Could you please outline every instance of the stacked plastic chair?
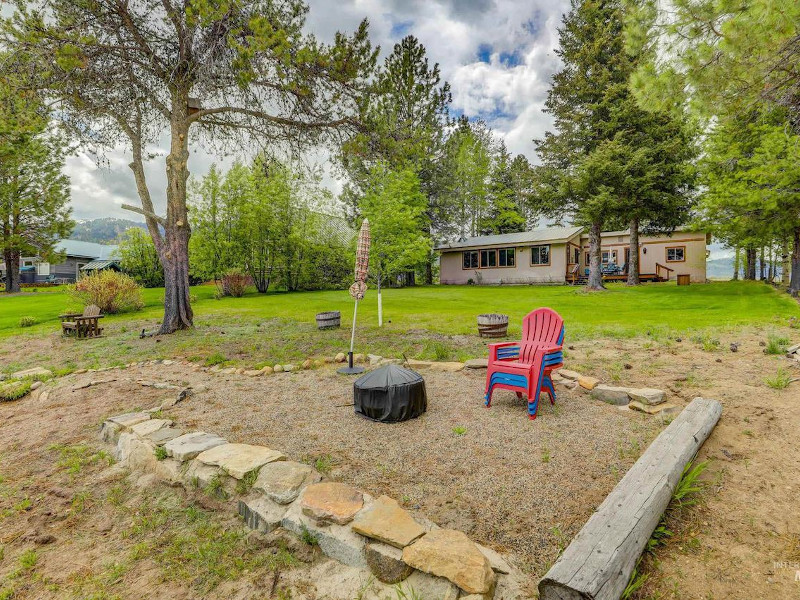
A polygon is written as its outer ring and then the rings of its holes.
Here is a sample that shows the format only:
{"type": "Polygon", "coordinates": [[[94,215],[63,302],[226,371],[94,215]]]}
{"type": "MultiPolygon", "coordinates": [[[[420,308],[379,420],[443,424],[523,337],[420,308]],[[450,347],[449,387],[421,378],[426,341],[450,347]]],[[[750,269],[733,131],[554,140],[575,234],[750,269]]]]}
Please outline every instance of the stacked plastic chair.
{"type": "Polygon", "coordinates": [[[556,312],[549,308],[540,308],[531,312],[524,318],[522,338],[521,342],[506,342],[489,344],[489,355],[486,384],[485,405],[490,408],[493,391],[498,388],[515,391],[518,398],[526,397],[528,402],[528,413],[531,420],[536,418],[539,396],[543,389],[549,394],[551,404],[555,404],[556,396],[551,376],[553,370],[563,367],[563,357],[562,346],[565,332],[563,320],[556,312]]]}

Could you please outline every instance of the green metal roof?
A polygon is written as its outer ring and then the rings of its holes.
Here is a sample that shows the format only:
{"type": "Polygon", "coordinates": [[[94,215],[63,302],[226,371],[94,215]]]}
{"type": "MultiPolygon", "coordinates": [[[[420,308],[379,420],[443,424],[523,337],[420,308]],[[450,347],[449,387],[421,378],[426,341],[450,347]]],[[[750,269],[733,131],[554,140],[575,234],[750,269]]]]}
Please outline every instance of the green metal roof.
{"type": "Polygon", "coordinates": [[[85,265],[79,270],[84,271],[92,271],[96,270],[98,271],[106,269],[110,267],[120,268],[119,261],[115,260],[93,260],[85,265]]]}

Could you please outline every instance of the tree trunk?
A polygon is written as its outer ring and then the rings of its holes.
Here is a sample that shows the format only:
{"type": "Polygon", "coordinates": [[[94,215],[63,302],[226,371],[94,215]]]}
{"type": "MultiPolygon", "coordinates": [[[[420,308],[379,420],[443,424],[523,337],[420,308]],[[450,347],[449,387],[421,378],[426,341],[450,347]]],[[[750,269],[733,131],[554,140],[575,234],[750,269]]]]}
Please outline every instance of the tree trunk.
{"type": "Polygon", "coordinates": [[[789,239],[784,246],[781,258],[782,259],[781,272],[781,285],[788,288],[789,286],[791,268],[792,240],[789,239]]]}
{"type": "Polygon", "coordinates": [[[189,281],[189,240],[191,234],[186,203],[188,172],[188,127],[186,123],[188,95],[176,94],[173,104],[173,117],[171,125],[171,148],[166,160],[167,188],[167,216],[164,231],[164,240],[160,253],[165,276],[165,293],[164,316],[159,333],[166,334],[193,327],[193,312],[190,304],[189,281]]]}
{"type": "Polygon", "coordinates": [[[756,280],[756,249],[753,247],[748,247],[746,250],[746,263],[747,271],[745,277],[746,280],[756,280]]]}
{"type": "Polygon", "coordinates": [[[797,296],[800,291],[800,225],[793,230],[793,244],[791,260],[791,273],[789,291],[793,296],[797,296]]]}
{"type": "Polygon", "coordinates": [[[630,220],[630,235],[629,258],[627,266],[628,273],[627,280],[627,285],[634,286],[640,284],[639,273],[640,269],[639,262],[639,219],[635,217],[630,220]]]}
{"type": "Polygon", "coordinates": [[[20,252],[13,250],[5,250],[3,256],[6,267],[6,276],[5,289],[6,293],[16,293],[20,291],[20,252]]]}
{"type": "Polygon", "coordinates": [[[759,269],[759,280],[763,281],[766,279],[765,250],[763,245],[760,250],[759,269]]]}
{"type": "Polygon", "coordinates": [[[586,288],[589,290],[601,290],[605,289],[603,285],[601,267],[602,260],[601,253],[601,240],[602,222],[596,221],[592,223],[589,231],[590,261],[590,272],[586,288]]]}
{"type": "Polygon", "coordinates": [[[739,280],[740,260],[740,249],[737,245],[735,248],[734,261],[734,266],[733,278],[734,282],[739,280]]]}

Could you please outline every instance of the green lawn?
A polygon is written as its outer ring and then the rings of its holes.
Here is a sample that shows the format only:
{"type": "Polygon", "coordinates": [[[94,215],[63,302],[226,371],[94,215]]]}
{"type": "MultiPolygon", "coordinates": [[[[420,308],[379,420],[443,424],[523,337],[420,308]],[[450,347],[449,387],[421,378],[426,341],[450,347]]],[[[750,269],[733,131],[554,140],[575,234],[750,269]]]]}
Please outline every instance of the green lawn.
{"type": "MultiPolygon", "coordinates": [[[[565,318],[568,339],[647,336],[656,339],[692,332],[711,333],[744,325],[786,327],[791,317],[800,318],[800,308],[793,299],[767,285],[754,282],[717,282],[680,288],[673,284],[654,284],[631,288],[618,284],[601,293],[587,293],[581,289],[564,286],[510,286],[504,287],[436,286],[385,290],[384,295],[384,328],[377,328],[376,294],[372,289],[359,307],[359,338],[361,349],[390,356],[453,358],[481,354],[485,345],[476,335],[476,314],[496,311],[510,315],[510,336],[518,335],[522,317],[535,307],[550,306],[565,318]]],[[[140,328],[154,329],[162,313],[163,290],[144,290],[146,308],[136,313],[109,316],[104,319],[107,337],[80,345],[81,353],[71,353],[70,364],[83,366],[149,358],[154,354],[195,356],[199,360],[218,352],[235,364],[265,364],[280,360],[296,360],[304,356],[334,353],[347,347],[353,303],[346,291],[250,294],[242,298],[215,299],[212,285],[193,288],[197,330],[163,338],[157,346],[137,339],[140,328]],[[318,333],[313,325],[315,312],[341,309],[343,329],[318,333]]],[[[0,334],[6,353],[20,358],[18,365],[32,362],[17,352],[26,338],[53,334],[59,330],[58,315],[71,307],[69,298],[63,293],[49,291],[0,298],[0,334]],[[18,327],[21,316],[35,316],[39,324],[25,329],[18,327]]]]}
{"type": "MultiPolygon", "coordinates": [[[[384,319],[392,322],[393,329],[406,330],[419,328],[445,334],[465,334],[475,332],[475,318],[478,313],[497,312],[509,314],[513,330],[528,311],[540,306],[550,306],[563,316],[572,335],[585,336],[607,335],[627,337],[645,333],[649,329],[692,330],[774,322],[800,315],[797,303],[787,296],[766,285],[750,282],[716,282],[711,284],[680,287],[670,284],[646,285],[635,288],[614,284],[606,293],[587,293],[580,289],[563,286],[511,286],[507,287],[439,286],[392,289],[384,291],[384,319]]],[[[200,286],[191,290],[197,301],[194,306],[197,318],[230,316],[237,319],[260,319],[276,317],[312,322],[316,312],[341,309],[344,323],[352,316],[353,303],[346,291],[250,294],[242,298],[214,300],[212,286],[200,286]]],[[[66,295],[56,292],[40,292],[0,298],[0,335],[20,334],[19,319],[23,316],[34,316],[40,323],[55,324],[59,314],[73,307],[66,295]]],[[[107,317],[106,321],[160,318],[162,310],[163,289],[144,290],[146,307],[141,312],[107,317]]],[[[376,293],[371,289],[359,308],[360,322],[375,323],[377,319],[376,293]]]]}

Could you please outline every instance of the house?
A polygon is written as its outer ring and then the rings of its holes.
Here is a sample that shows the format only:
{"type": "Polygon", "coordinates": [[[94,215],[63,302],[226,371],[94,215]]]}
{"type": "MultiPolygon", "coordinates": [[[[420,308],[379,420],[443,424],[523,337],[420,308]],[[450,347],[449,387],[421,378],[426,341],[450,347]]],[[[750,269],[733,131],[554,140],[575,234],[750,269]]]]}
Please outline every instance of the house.
{"type": "MultiPolygon", "coordinates": [[[[36,283],[51,280],[63,282],[73,282],[88,271],[83,268],[97,261],[106,261],[104,268],[108,268],[111,264],[115,264],[118,271],[119,266],[113,258],[118,246],[71,240],[60,240],[55,247],[56,251],[64,254],[64,260],[55,265],[41,260],[37,257],[21,257],[20,264],[21,282],[26,283],[36,283]]],[[[0,263],[0,270],[4,279],[6,267],[4,263],[0,263]]]]}
{"type": "MultiPolygon", "coordinates": [[[[584,280],[589,268],[589,242],[587,230],[581,227],[550,227],[524,232],[474,237],[440,245],[436,248],[440,253],[440,283],[445,284],[553,284],[576,283],[584,280]]],[[[640,274],[643,280],[656,281],[676,280],[679,275],[689,275],[691,282],[706,282],[707,248],[710,240],[706,233],[680,229],[669,235],[639,235],[640,274]]],[[[626,278],[630,249],[629,231],[614,231],[601,233],[602,262],[605,278],[621,280],[626,278]]]]}

